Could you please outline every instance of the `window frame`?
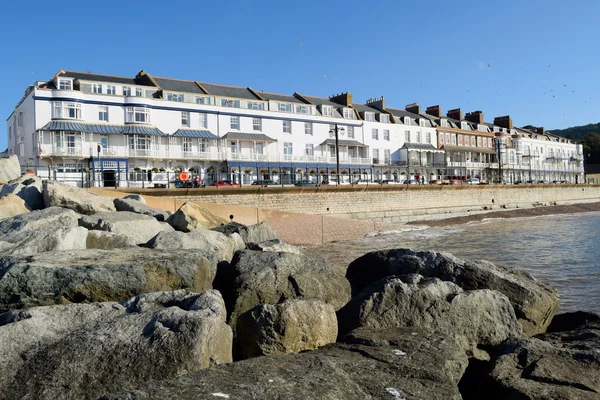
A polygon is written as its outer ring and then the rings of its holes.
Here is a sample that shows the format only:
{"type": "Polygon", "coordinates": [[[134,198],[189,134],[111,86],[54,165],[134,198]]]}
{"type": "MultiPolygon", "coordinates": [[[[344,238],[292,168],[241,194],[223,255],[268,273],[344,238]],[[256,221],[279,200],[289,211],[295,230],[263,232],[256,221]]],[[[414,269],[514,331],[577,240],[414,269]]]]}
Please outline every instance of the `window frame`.
{"type": "Polygon", "coordinates": [[[240,130],[240,117],[238,116],[230,116],[230,129],[239,130],[240,130]]]}
{"type": "Polygon", "coordinates": [[[98,106],[98,113],[99,121],[105,122],[109,122],[109,109],[107,105],[102,105],[98,106]]]}
{"type": "Polygon", "coordinates": [[[283,120],[282,123],[282,132],[284,133],[291,134],[292,132],[292,125],[291,120],[283,120]]]}

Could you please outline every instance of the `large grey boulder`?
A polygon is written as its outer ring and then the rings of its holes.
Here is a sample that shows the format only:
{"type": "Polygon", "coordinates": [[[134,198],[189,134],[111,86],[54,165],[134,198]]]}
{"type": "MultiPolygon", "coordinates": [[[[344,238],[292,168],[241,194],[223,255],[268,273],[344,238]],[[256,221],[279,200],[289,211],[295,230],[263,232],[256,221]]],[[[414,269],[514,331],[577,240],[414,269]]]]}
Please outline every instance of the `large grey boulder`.
{"type": "Polygon", "coordinates": [[[116,249],[132,247],[136,247],[137,245],[133,239],[128,236],[105,231],[91,230],[87,231],[86,244],[86,249],[116,249]]]}
{"type": "Polygon", "coordinates": [[[192,251],[176,252],[138,248],[129,248],[125,251],[93,250],[50,252],[27,256],[0,256],[0,311],[44,305],[87,302],[110,301],[120,301],[139,294],[157,291],[184,289],[199,292],[211,289],[216,270],[216,262],[208,258],[202,253],[192,251]]]}
{"type": "Polygon", "coordinates": [[[230,222],[221,226],[217,226],[211,229],[228,235],[236,233],[240,235],[243,240],[246,244],[253,243],[259,243],[279,239],[278,233],[265,222],[260,222],[262,223],[247,226],[236,222],[230,222]]]}
{"type": "Polygon", "coordinates": [[[200,229],[210,229],[227,223],[228,221],[211,213],[207,210],[196,204],[191,202],[186,202],[172,215],[168,218],[167,222],[175,228],[176,230],[184,232],[189,232],[200,229]]]}
{"type": "Polygon", "coordinates": [[[464,291],[455,284],[434,278],[424,278],[419,275],[414,274],[384,278],[366,288],[337,313],[340,337],[358,327],[368,327],[374,329],[385,329],[399,327],[425,327],[456,335],[463,344],[466,353],[475,358],[487,358],[487,354],[480,351],[481,348],[489,349],[510,337],[519,337],[522,333],[508,298],[501,293],[489,290],[464,291]]]}
{"type": "Polygon", "coordinates": [[[303,300],[293,299],[274,305],[262,304],[239,316],[236,326],[236,349],[237,359],[243,359],[265,355],[285,354],[315,349],[336,341],[338,328],[335,310],[333,306],[317,300],[303,300]]]}
{"type": "Polygon", "coordinates": [[[115,211],[115,209],[112,198],[98,195],[87,191],[83,189],[60,183],[56,181],[44,181],[43,190],[42,194],[45,207],[59,207],[71,209],[81,214],[90,215],[97,213],[109,211],[115,211]]]}
{"type": "Polygon", "coordinates": [[[95,399],[112,391],[135,388],[149,380],[171,378],[184,373],[231,361],[232,332],[225,322],[226,314],[222,298],[218,292],[210,291],[200,294],[178,291],[143,295],[121,303],[113,302],[42,307],[6,313],[0,317],[0,399],[95,399]]]}
{"type": "Polygon", "coordinates": [[[275,252],[285,252],[297,254],[304,254],[301,248],[287,243],[282,241],[278,239],[273,239],[257,243],[248,243],[246,248],[250,250],[264,251],[275,252]]]}
{"type": "Polygon", "coordinates": [[[347,303],[350,298],[350,286],[346,279],[336,274],[328,262],[319,257],[286,253],[263,252],[246,250],[236,252],[230,266],[219,266],[219,277],[215,281],[215,287],[223,293],[230,315],[229,324],[234,327],[239,316],[260,304],[276,304],[288,299],[317,299],[331,305],[337,310],[347,303]]]}
{"type": "Polygon", "coordinates": [[[529,274],[515,269],[497,266],[487,261],[470,261],[457,258],[450,254],[427,251],[415,251],[408,249],[395,249],[372,252],[357,259],[349,265],[346,275],[352,286],[355,295],[367,286],[387,276],[416,273],[428,277],[435,277],[445,281],[453,282],[465,290],[491,289],[502,293],[509,298],[525,334],[529,336],[544,332],[551,321],[559,306],[559,298],[556,289],[538,280],[529,274]]]}
{"type": "Polygon", "coordinates": [[[142,195],[132,194],[131,194],[123,197],[123,199],[133,200],[138,201],[144,204],[148,204],[147,203],[145,199],[142,195]]]}
{"type": "Polygon", "coordinates": [[[79,221],[80,225],[90,230],[100,230],[114,233],[126,236],[133,240],[137,244],[145,244],[152,238],[162,231],[162,225],[153,217],[126,211],[121,212],[103,212],[92,215],[82,217],[79,221]]]}
{"type": "Polygon", "coordinates": [[[159,221],[164,222],[168,219],[170,215],[167,211],[150,207],[145,204],[145,202],[140,202],[140,201],[128,198],[118,199],[120,198],[115,198],[113,202],[117,211],[126,211],[146,215],[153,217],[159,221]]]}
{"type": "Polygon", "coordinates": [[[212,400],[221,398],[257,400],[326,400],[405,399],[456,400],[462,399],[457,385],[468,363],[467,358],[458,345],[443,335],[420,329],[396,329],[385,332],[357,331],[347,338],[345,343],[338,343],[326,346],[313,351],[281,356],[258,357],[191,373],[169,380],[149,382],[136,389],[103,397],[104,400],[139,400],[143,399],[212,400]]]}
{"type": "Polygon", "coordinates": [[[21,176],[21,169],[17,155],[12,155],[7,158],[0,158],[0,184],[4,184],[9,182],[21,176]]]}
{"type": "Polygon", "coordinates": [[[55,207],[46,209],[35,211],[5,219],[0,221],[0,240],[12,241],[10,240],[21,235],[25,236],[36,231],[48,229],[54,229],[60,227],[74,227],[78,226],[78,220],[80,215],[71,210],[55,207]]]}
{"type": "Polygon", "coordinates": [[[23,176],[4,185],[0,191],[0,198],[9,194],[16,195],[23,199],[30,210],[39,210],[44,208],[43,197],[42,195],[43,185],[42,179],[34,175],[23,175],[23,176]]]}
{"type": "Polygon", "coordinates": [[[26,206],[22,198],[12,194],[0,197],[0,219],[3,219],[12,217],[29,212],[29,210],[26,206]]]}
{"type": "Polygon", "coordinates": [[[480,398],[499,399],[512,398],[537,400],[548,399],[600,399],[600,318],[594,321],[583,324],[572,330],[539,335],[534,338],[509,340],[502,344],[493,356],[491,370],[487,381],[478,394],[480,398]]]}
{"type": "Polygon", "coordinates": [[[218,261],[225,261],[230,262],[235,252],[244,248],[244,244],[238,234],[227,236],[221,233],[204,229],[185,233],[177,231],[169,232],[160,232],[147,243],[146,247],[156,249],[173,250],[171,251],[180,250],[195,249],[202,250],[214,255],[218,261]]]}

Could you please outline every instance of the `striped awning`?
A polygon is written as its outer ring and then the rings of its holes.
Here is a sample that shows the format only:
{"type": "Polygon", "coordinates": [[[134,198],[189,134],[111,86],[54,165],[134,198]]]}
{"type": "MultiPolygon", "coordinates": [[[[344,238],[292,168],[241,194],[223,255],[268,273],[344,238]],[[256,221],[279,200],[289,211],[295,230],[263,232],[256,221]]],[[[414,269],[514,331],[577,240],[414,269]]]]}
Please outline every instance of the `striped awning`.
{"type": "Polygon", "coordinates": [[[249,133],[237,132],[229,132],[223,136],[222,139],[235,140],[255,141],[272,142],[277,141],[271,138],[264,134],[249,133]]]}
{"type": "Polygon", "coordinates": [[[122,134],[125,125],[119,125],[97,124],[86,124],[86,132],[97,134],[110,135],[118,135],[122,134]]]}
{"type": "Polygon", "coordinates": [[[88,132],[87,124],[80,122],[75,121],[53,120],[40,129],[44,131],[60,131],[81,132],[88,132]]]}
{"type": "Polygon", "coordinates": [[[130,124],[125,125],[122,133],[128,135],[148,135],[161,136],[165,135],[164,133],[154,126],[146,125],[130,124]]]}
{"type": "Polygon", "coordinates": [[[207,130],[180,129],[173,134],[173,136],[180,137],[194,138],[213,139],[218,139],[218,137],[207,130]]]}

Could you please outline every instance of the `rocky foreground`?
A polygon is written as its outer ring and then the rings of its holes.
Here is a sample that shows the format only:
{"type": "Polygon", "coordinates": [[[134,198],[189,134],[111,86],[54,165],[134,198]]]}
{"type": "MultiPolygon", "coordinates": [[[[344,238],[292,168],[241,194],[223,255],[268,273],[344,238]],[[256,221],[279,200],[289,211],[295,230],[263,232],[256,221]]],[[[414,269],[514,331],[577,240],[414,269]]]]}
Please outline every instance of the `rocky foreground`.
{"type": "Polygon", "coordinates": [[[55,182],[43,182],[33,175],[20,176],[14,167],[4,167],[0,162],[0,244],[0,400],[13,399],[452,399],[600,399],[600,315],[583,312],[555,315],[560,302],[556,290],[525,273],[484,262],[458,259],[449,254],[398,249],[373,252],[352,261],[343,277],[325,259],[278,240],[278,234],[266,224],[247,226],[223,220],[189,202],[173,213],[148,207],[139,195],[114,200],[55,182]]]}

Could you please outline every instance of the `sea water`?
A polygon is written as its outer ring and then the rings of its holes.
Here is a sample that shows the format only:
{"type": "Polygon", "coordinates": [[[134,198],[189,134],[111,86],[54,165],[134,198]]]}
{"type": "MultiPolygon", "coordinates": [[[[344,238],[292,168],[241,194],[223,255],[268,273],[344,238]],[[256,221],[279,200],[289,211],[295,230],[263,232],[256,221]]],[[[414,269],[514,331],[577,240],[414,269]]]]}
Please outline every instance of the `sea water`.
{"type": "Polygon", "coordinates": [[[329,258],[337,259],[338,264],[348,262],[366,252],[380,249],[399,248],[409,248],[417,250],[432,250],[449,252],[460,258],[475,260],[483,259],[502,266],[513,267],[530,273],[538,279],[557,287],[561,301],[560,312],[582,310],[600,313],[600,213],[580,213],[582,214],[555,215],[525,218],[501,219],[492,219],[469,224],[445,227],[408,226],[397,231],[380,233],[348,243],[338,243],[327,245],[324,251],[333,251],[329,258]]]}

